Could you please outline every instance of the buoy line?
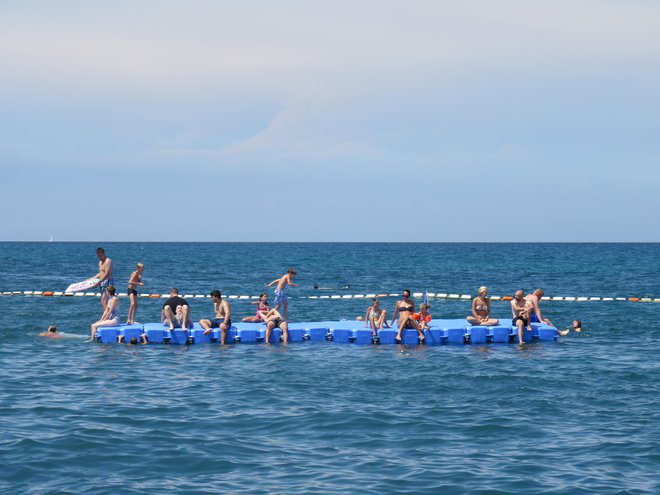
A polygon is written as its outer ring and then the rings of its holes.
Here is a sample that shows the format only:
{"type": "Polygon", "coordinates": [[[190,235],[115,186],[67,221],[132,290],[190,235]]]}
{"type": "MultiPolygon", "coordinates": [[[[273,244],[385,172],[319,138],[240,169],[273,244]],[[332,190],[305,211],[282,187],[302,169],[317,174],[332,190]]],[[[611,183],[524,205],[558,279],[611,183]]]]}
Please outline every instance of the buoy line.
{"type": "MultiPolygon", "coordinates": [[[[546,296],[542,297],[545,302],[561,301],[566,302],[627,302],[660,303],[660,298],[630,296],[626,297],[568,296],[546,296]]],[[[76,292],[76,293],[57,291],[25,290],[23,291],[8,291],[0,292],[0,296],[55,297],[101,297],[99,292],[76,292]]],[[[334,300],[364,299],[398,297],[400,293],[383,293],[353,294],[338,294],[299,296],[289,296],[302,299],[325,300],[323,299],[334,300]]],[[[428,293],[414,292],[411,297],[417,299],[442,299],[464,301],[471,301],[475,296],[465,294],[449,293],[428,293]]],[[[170,297],[169,293],[164,294],[156,293],[139,294],[138,298],[165,299],[170,297]]],[[[260,296],[250,295],[227,295],[228,299],[237,300],[258,300],[260,296]]],[[[211,295],[195,294],[184,294],[183,298],[194,299],[208,299],[211,295]]],[[[490,301],[511,301],[513,296],[498,296],[490,296],[490,301]]],[[[118,293],[118,297],[128,298],[128,293],[118,293]]]]}

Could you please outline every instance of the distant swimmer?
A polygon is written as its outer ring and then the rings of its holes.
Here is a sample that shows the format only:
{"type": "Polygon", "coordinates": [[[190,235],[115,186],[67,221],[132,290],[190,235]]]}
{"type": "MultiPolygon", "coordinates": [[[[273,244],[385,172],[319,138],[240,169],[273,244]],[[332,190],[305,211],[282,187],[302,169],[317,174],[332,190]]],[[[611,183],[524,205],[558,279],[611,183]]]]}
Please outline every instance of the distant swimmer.
{"type": "Polygon", "coordinates": [[[120,321],[120,303],[119,299],[116,295],[116,290],[114,286],[111,285],[107,287],[107,293],[109,297],[107,304],[101,317],[98,321],[91,325],[91,341],[95,338],[97,329],[101,327],[118,326],[120,321]]]}
{"type": "Polygon", "coordinates": [[[491,307],[490,299],[488,297],[488,287],[483,286],[478,289],[477,297],[472,300],[472,315],[466,318],[471,325],[480,326],[491,326],[499,324],[499,320],[490,317],[491,307]]]}
{"type": "Polygon", "coordinates": [[[47,332],[43,332],[38,335],[42,337],[53,338],[61,338],[62,334],[58,332],[58,330],[56,326],[52,325],[48,327],[47,332]]]}
{"type": "Polygon", "coordinates": [[[286,290],[287,286],[298,286],[300,285],[292,282],[293,278],[298,272],[293,268],[289,268],[286,274],[268,284],[267,287],[271,287],[272,285],[277,284],[274,292],[275,298],[274,302],[276,311],[283,306],[284,314],[284,320],[288,322],[288,303],[286,295],[286,290]]]}
{"type": "Polygon", "coordinates": [[[214,317],[212,318],[200,320],[199,324],[204,328],[204,334],[210,334],[213,328],[220,328],[221,334],[221,344],[225,346],[227,332],[232,323],[231,318],[231,309],[227,300],[223,300],[219,290],[213,290],[210,294],[212,300],[214,309],[214,317]]]}
{"type": "Polygon", "coordinates": [[[137,287],[145,286],[142,280],[144,269],[144,263],[138,262],[135,270],[131,275],[128,284],[128,293],[130,300],[130,305],[126,324],[135,324],[135,317],[138,305],[138,296],[137,287]]]}
{"type": "Polygon", "coordinates": [[[98,265],[98,273],[91,278],[98,278],[99,280],[96,286],[98,286],[101,293],[101,303],[104,311],[106,309],[107,303],[111,296],[107,292],[108,287],[114,285],[113,278],[113,269],[112,260],[106,256],[104,248],[98,246],[96,253],[99,260],[98,265]]]}
{"type": "Polygon", "coordinates": [[[351,286],[347,284],[336,288],[332,287],[322,287],[317,284],[313,285],[314,290],[344,290],[349,289],[352,287],[351,286]]]}
{"type": "Polygon", "coordinates": [[[581,322],[580,320],[574,320],[571,326],[571,328],[567,328],[564,330],[558,330],[558,334],[561,336],[565,336],[569,334],[571,330],[571,329],[576,332],[580,332],[582,331],[581,322]]]}

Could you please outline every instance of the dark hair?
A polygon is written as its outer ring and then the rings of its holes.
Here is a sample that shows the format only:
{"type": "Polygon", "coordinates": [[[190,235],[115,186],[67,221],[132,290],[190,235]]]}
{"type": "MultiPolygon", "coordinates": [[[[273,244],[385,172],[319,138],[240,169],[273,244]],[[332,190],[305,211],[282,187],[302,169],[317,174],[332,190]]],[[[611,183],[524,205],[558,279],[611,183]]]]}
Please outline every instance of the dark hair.
{"type": "Polygon", "coordinates": [[[402,292],[402,294],[407,292],[409,296],[411,295],[411,291],[408,289],[404,289],[402,292]]]}
{"type": "Polygon", "coordinates": [[[174,292],[175,294],[179,294],[179,292],[178,288],[174,287],[173,286],[170,290],[170,292],[174,292]]]}
{"type": "Polygon", "coordinates": [[[105,252],[104,248],[100,247],[99,246],[96,250],[97,253],[105,253],[105,252]]]}
{"type": "Polygon", "coordinates": [[[296,275],[297,273],[295,269],[296,268],[290,267],[287,272],[288,273],[292,275],[296,275]]]}
{"type": "Polygon", "coordinates": [[[213,290],[210,294],[211,297],[221,298],[221,292],[218,290],[213,290]]]}
{"type": "Polygon", "coordinates": [[[135,337],[133,337],[131,338],[129,343],[132,345],[137,345],[138,343],[138,339],[135,337]]]}
{"type": "Polygon", "coordinates": [[[106,290],[106,291],[109,295],[113,296],[116,294],[116,290],[114,286],[113,285],[109,285],[106,290]]]}
{"type": "Polygon", "coordinates": [[[581,320],[574,320],[578,323],[578,327],[582,328],[580,327],[582,327],[582,323],[581,320]]]}
{"type": "Polygon", "coordinates": [[[48,327],[48,331],[53,333],[57,332],[57,327],[54,325],[52,325],[48,327]]]}

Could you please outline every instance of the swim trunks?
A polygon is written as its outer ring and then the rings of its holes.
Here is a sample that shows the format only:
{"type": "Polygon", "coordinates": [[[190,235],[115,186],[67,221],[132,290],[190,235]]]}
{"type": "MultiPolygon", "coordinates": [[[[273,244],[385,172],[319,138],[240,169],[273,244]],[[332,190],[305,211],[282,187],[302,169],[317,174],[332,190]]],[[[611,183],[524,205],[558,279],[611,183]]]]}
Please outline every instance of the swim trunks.
{"type": "Polygon", "coordinates": [[[208,318],[211,323],[211,328],[219,328],[222,323],[226,323],[228,327],[231,327],[232,321],[231,323],[231,319],[219,318],[208,318]]]}
{"type": "Polygon", "coordinates": [[[283,319],[279,317],[277,317],[272,320],[270,320],[274,323],[274,327],[272,328],[280,328],[280,326],[283,322],[283,319]]]}
{"type": "Polygon", "coordinates": [[[531,322],[535,322],[540,323],[540,321],[536,313],[532,313],[530,317],[531,322]]]}
{"type": "Polygon", "coordinates": [[[138,294],[137,290],[129,288],[127,290],[127,295],[130,296],[132,294],[136,296],[137,298],[138,294]]]}
{"type": "Polygon", "coordinates": [[[98,287],[101,292],[101,293],[105,292],[110,285],[114,285],[113,280],[114,279],[110,278],[100,282],[98,287]]]}
{"type": "MultiPolygon", "coordinates": [[[[182,328],[184,322],[183,318],[180,318],[176,316],[172,319],[172,321],[174,328],[182,328]]],[[[187,325],[185,326],[189,329],[193,326],[192,321],[188,321],[187,325]]]]}
{"type": "Polygon", "coordinates": [[[528,326],[529,322],[525,318],[519,317],[515,317],[512,321],[512,326],[516,326],[516,322],[519,320],[523,322],[523,326],[528,326]]]}
{"type": "Polygon", "coordinates": [[[285,303],[287,301],[285,289],[278,289],[276,288],[274,292],[275,298],[275,305],[281,305],[285,303]]]}

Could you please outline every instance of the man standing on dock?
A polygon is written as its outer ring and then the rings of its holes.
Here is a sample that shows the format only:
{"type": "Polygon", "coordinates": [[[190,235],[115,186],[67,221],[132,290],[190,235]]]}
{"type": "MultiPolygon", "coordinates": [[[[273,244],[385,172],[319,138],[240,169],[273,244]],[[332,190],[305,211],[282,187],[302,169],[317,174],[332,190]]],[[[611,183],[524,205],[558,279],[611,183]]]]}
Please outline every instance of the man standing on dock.
{"type": "Polygon", "coordinates": [[[101,294],[101,302],[104,313],[110,296],[107,292],[107,288],[112,285],[114,285],[113,278],[113,269],[112,260],[106,256],[104,248],[98,246],[96,253],[99,260],[98,267],[98,273],[93,278],[99,278],[98,286],[101,294]]]}

